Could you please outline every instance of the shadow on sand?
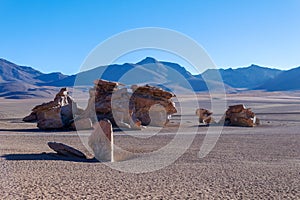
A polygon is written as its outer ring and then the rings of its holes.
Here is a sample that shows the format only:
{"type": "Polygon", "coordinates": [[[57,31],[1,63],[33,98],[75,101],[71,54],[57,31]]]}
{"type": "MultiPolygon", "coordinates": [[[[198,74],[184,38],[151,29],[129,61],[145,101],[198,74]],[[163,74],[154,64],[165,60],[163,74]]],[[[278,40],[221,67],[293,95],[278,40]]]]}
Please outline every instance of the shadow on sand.
{"type": "Polygon", "coordinates": [[[56,129],[42,130],[37,128],[25,129],[2,129],[4,128],[0,129],[0,132],[19,132],[30,133],[35,132],[33,133],[37,132],[37,133],[41,132],[45,132],[49,133],[54,132],[74,132],[74,130],[66,129],[56,129]]]}
{"type": "MultiPolygon", "coordinates": [[[[44,130],[36,128],[24,129],[6,129],[0,128],[0,132],[13,132],[30,133],[51,133],[68,132],[73,133],[71,132],[76,132],[76,130],[64,128],[60,129],[46,129],[44,130]]],[[[113,131],[116,132],[124,132],[124,130],[129,131],[138,131],[134,129],[127,129],[115,128],[114,126],[113,131]]],[[[93,131],[93,129],[86,129],[88,130],[83,130],[86,131],[93,131]]]]}
{"type": "Polygon", "coordinates": [[[74,157],[61,155],[56,153],[41,153],[39,154],[6,154],[1,156],[1,158],[3,158],[6,160],[13,160],[17,161],[26,160],[49,160],[62,161],[81,162],[85,162],[90,163],[99,162],[96,158],[90,159],[80,158],[74,157]]]}

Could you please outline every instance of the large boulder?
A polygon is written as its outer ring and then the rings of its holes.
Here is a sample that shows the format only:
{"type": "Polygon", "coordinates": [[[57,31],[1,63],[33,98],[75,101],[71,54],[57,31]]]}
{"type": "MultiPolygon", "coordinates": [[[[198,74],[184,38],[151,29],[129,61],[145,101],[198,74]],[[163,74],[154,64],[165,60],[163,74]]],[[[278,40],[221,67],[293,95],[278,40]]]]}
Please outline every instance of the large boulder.
{"type": "Polygon", "coordinates": [[[114,161],[113,148],[113,134],[112,125],[109,120],[105,119],[94,124],[94,130],[88,139],[88,144],[94,153],[95,158],[100,161],[109,161],[113,162],[114,161]]]}
{"type": "Polygon", "coordinates": [[[145,86],[132,86],[129,90],[125,87],[121,88],[122,84],[103,80],[98,80],[94,81],[94,87],[90,91],[90,96],[87,107],[83,114],[79,117],[84,118],[90,118],[94,123],[107,118],[112,124],[114,126],[129,128],[141,128],[141,125],[146,125],[163,126],[168,123],[171,115],[177,112],[174,102],[170,99],[176,95],[158,88],[147,85],[145,86]]]}
{"type": "Polygon", "coordinates": [[[23,118],[23,121],[28,122],[37,122],[37,124],[38,128],[43,129],[52,129],[69,128],[71,124],[73,121],[73,114],[77,115],[81,114],[83,110],[77,107],[77,105],[74,101],[69,95],[67,89],[68,88],[62,88],[56,95],[53,101],[48,102],[34,107],[30,115],[23,118]]]}
{"type": "Polygon", "coordinates": [[[242,104],[238,104],[240,105],[235,105],[229,106],[229,107],[226,112],[225,115],[221,121],[225,123],[223,124],[226,126],[235,126],[248,127],[252,127],[260,124],[259,120],[256,116],[254,112],[251,111],[251,108],[247,108],[242,104]]]}
{"type": "Polygon", "coordinates": [[[130,99],[130,105],[129,110],[133,113],[134,117],[140,121],[142,125],[165,126],[169,121],[171,115],[177,112],[174,102],[170,99],[176,96],[170,92],[161,89],[161,88],[146,85],[141,87],[136,86],[132,87],[133,93],[130,99]]]}

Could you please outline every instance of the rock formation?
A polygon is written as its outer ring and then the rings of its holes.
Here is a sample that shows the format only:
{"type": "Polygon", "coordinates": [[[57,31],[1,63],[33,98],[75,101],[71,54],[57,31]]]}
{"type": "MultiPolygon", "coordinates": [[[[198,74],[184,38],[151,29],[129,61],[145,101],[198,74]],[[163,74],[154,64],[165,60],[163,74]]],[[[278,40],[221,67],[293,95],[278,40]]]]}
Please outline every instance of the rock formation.
{"type": "Polygon", "coordinates": [[[130,94],[128,93],[126,88],[118,89],[119,83],[102,80],[97,80],[93,82],[95,83],[94,88],[90,89],[89,94],[90,92],[90,97],[88,103],[88,105],[84,112],[79,118],[90,118],[94,124],[98,122],[98,121],[103,119],[107,119],[115,126],[130,128],[131,126],[128,124],[135,125],[130,121],[129,104],[129,100],[130,94]]]}
{"type": "Polygon", "coordinates": [[[215,121],[212,117],[211,115],[213,114],[212,112],[206,109],[200,108],[196,110],[196,114],[199,118],[199,123],[202,124],[208,125],[212,123],[215,123],[215,121]]]}
{"type": "Polygon", "coordinates": [[[94,124],[94,130],[88,139],[88,144],[94,153],[95,158],[99,161],[109,161],[113,162],[114,161],[113,148],[113,136],[112,125],[109,120],[105,119],[94,124]]]}
{"type": "Polygon", "coordinates": [[[76,157],[81,158],[86,158],[85,154],[84,154],[80,151],[74,148],[69,146],[62,143],[50,142],[48,142],[48,146],[53,150],[59,154],[66,156],[76,157]]]}
{"type": "Polygon", "coordinates": [[[87,107],[84,111],[78,108],[76,104],[70,96],[69,96],[66,88],[62,88],[53,101],[34,107],[31,114],[22,120],[26,122],[37,122],[37,126],[41,129],[53,129],[70,128],[79,130],[82,129],[92,129],[92,123],[98,123],[99,120],[107,119],[111,122],[113,126],[129,128],[139,129],[143,126],[149,125],[158,126],[165,126],[169,121],[171,115],[177,112],[175,105],[170,99],[176,95],[159,88],[147,85],[145,86],[132,86],[129,90],[125,87],[119,88],[123,84],[102,80],[94,80],[94,87],[89,92],[90,96],[87,107]],[[75,120],[73,114],[76,114],[75,120]]]}
{"type": "Polygon", "coordinates": [[[170,92],[162,90],[163,89],[147,85],[145,86],[139,86],[141,87],[134,86],[132,87],[133,93],[130,99],[130,104],[129,108],[132,113],[132,117],[140,121],[142,125],[165,126],[169,121],[171,115],[177,112],[174,102],[172,102],[171,98],[176,96],[170,92]]]}
{"type": "Polygon", "coordinates": [[[131,89],[133,93],[129,92],[127,87],[119,88],[120,84],[116,82],[112,82],[103,80],[97,80],[94,82],[95,86],[90,91],[90,97],[87,108],[81,117],[91,118],[93,122],[96,122],[103,119],[109,119],[113,126],[132,128],[139,128],[143,125],[163,126],[167,124],[171,115],[177,112],[174,104],[171,99],[174,95],[171,93],[163,90],[159,88],[146,85],[147,86],[132,86],[131,89]]]}
{"type": "Polygon", "coordinates": [[[221,121],[225,123],[223,124],[226,126],[233,126],[252,127],[260,124],[259,120],[256,116],[251,110],[251,108],[247,108],[242,104],[237,105],[229,106],[228,110],[226,111],[225,115],[221,121]]]}
{"type": "Polygon", "coordinates": [[[47,102],[49,103],[44,103],[33,108],[31,114],[22,119],[24,120],[22,121],[29,122],[37,122],[37,124],[38,128],[43,129],[58,129],[71,127],[70,126],[73,120],[73,111],[75,111],[74,115],[75,114],[80,114],[82,111],[68,94],[68,92],[66,88],[62,88],[59,93],[57,93],[53,101],[47,102]]]}

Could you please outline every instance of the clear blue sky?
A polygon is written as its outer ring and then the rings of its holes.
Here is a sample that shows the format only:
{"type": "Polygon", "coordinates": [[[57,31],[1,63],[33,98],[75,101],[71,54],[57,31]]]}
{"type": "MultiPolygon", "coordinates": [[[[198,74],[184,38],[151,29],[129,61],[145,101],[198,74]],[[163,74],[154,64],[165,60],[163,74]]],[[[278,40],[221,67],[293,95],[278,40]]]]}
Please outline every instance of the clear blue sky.
{"type": "MultiPolygon", "coordinates": [[[[67,74],[72,74],[77,72],[88,53],[98,44],[109,37],[120,32],[134,28],[149,27],[160,27],[172,29],[183,33],[194,39],[205,48],[218,67],[223,68],[245,66],[255,63],[259,65],[284,69],[300,66],[300,0],[157,0],[34,0],[0,0],[0,57],[22,65],[28,65],[45,72],[60,71],[67,74]]],[[[132,63],[138,60],[127,60],[132,63]]]]}

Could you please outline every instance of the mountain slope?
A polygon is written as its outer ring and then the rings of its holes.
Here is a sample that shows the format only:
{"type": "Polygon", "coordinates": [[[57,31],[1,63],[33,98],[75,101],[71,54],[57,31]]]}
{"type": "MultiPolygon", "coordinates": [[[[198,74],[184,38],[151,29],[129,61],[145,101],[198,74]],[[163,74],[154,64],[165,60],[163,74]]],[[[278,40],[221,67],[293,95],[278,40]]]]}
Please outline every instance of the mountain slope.
{"type": "MultiPolygon", "coordinates": [[[[273,69],[262,67],[256,65],[252,65],[250,66],[245,68],[231,69],[233,68],[226,69],[222,69],[218,70],[225,84],[235,88],[240,88],[253,89],[263,84],[267,81],[272,79],[279,75],[282,71],[277,69],[273,69]]],[[[211,80],[215,80],[214,73],[215,73],[217,69],[208,69],[210,70],[206,70],[203,74],[211,80]]]]}
{"type": "Polygon", "coordinates": [[[6,60],[0,58],[0,83],[4,82],[13,81],[23,81],[27,83],[36,83],[37,81],[34,77],[42,75],[43,73],[30,67],[22,66],[20,66],[6,60]]]}
{"type": "Polygon", "coordinates": [[[260,89],[268,91],[283,91],[296,90],[300,90],[300,67],[299,67],[286,71],[283,72],[276,77],[267,81],[255,89],[260,89]]]}
{"type": "Polygon", "coordinates": [[[51,97],[58,89],[58,87],[62,87],[84,86],[92,86],[94,80],[100,78],[112,81],[117,81],[127,85],[138,84],[145,84],[156,85],[165,89],[170,90],[190,93],[189,92],[193,91],[199,92],[208,90],[208,86],[215,91],[223,88],[223,83],[215,81],[216,72],[219,72],[223,79],[226,92],[237,92],[235,88],[256,89],[271,91],[300,90],[300,67],[288,71],[284,71],[262,67],[254,65],[245,68],[231,69],[219,69],[221,70],[211,69],[207,70],[201,75],[193,75],[183,67],[178,64],[169,62],[159,61],[147,56],[145,59],[137,63],[114,64],[106,66],[102,66],[70,76],[57,72],[46,74],[27,66],[20,66],[6,60],[0,58],[0,97],[11,98],[51,97]],[[203,80],[202,76],[206,78],[207,82],[203,80]]]}
{"type": "Polygon", "coordinates": [[[48,83],[57,81],[67,77],[67,76],[60,73],[55,73],[45,74],[41,72],[30,67],[22,66],[17,65],[4,59],[0,59],[0,97],[11,98],[16,99],[21,98],[52,97],[56,93],[57,89],[52,87],[47,87],[48,83]]]}
{"type": "MultiPolygon", "coordinates": [[[[197,91],[207,91],[207,87],[206,84],[201,77],[195,77],[183,67],[175,63],[158,61],[150,57],[146,57],[145,59],[135,64],[130,63],[126,63],[122,65],[116,65],[116,64],[105,66],[101,66],[94,69],[79,73],[75,76],[70,76],[58,81],[52,83],[51,86],[73,86],[74,84],[78,86],[87,85],[92,85],[94,80],[99,78],[112,81],[117,81],[127,85],[140,84],[146,84],[157,85],[166,89],[172,90],[176,89],[181,91],[185,91],[187,92],[192,90],[197,91]]],[[[213,88],[219,88],[221,84],[213,82],[210,82],[213,88]]],[[[227,87],[228,89],[231,87],[227,87]]]]}

